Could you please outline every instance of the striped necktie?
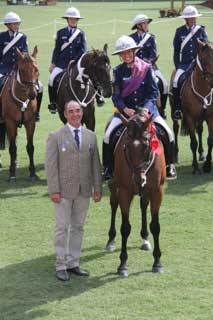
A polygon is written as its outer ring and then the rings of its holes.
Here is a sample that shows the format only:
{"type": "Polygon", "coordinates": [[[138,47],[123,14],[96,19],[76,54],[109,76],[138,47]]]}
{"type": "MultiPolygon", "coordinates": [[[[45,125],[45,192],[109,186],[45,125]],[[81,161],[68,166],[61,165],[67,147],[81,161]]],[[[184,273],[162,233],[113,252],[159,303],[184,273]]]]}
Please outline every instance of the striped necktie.
{"type": "Polygon", "coordinates": [[[79,129],[74,129],[74,135],[75,133],[74,137],[76,142],[76,144],[79,150],[80,144],[79,133],[79,129]]]}

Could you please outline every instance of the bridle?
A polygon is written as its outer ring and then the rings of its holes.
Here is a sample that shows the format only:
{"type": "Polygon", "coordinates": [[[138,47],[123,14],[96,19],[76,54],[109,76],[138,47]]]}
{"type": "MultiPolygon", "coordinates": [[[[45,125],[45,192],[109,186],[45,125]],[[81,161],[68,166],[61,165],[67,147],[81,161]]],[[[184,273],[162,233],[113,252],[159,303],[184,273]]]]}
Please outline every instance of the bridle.
{"type": "Polygon", "coordinates": [[[69,83],[69,87],[76,101],[83,107],[87,107],[94,99],[96,95],[100,95],[101,96],[105,86],[110,85],[112,81],[101,83],[97,76],[95,71],[97,68],[97,61],[93,61],[90,65],[89,68],[85,67],[82,67],[82,61],[84,58],[88,53],[88,52],[83,54],[77,63],[77,75],[75,80],[76,80],[80,83],[81,89],[85,89],[85,93],[83,97],[83,98],[80,99],[76,91],[74,90],[72,82],[73,67],[71,65],[71,67],[68,71],[69,83]],[[93,96],[88,100],[87,101],[90,92],[90,88],[92,88],[94,92],[93,96]]]}
{"type": "MultiPolygon", "coordinates": [[[[201,95],[195,88],[194,81],[194,70],[191,75],[191,87],[193,92],[203,103],[203,108],[206,109],[213,104],[213,89],[212,87],[206,96],[201,95]]],[[[202,78],[206,81],[208,82],[208,78],[213,77],[213,73],[205,71],[204,65],[203,61],[199,58],[199,54],[197,54],[196,60],[196,64],[198,67],[202,75],[202,78]]]]}

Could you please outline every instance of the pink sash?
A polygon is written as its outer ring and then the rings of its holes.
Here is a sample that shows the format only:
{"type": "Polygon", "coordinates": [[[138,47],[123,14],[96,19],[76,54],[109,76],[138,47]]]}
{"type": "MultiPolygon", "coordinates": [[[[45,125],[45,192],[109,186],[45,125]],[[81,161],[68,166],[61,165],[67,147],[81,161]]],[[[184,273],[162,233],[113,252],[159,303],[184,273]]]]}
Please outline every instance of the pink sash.
{"type": "Polygon", "coordinates": [[[137,57],[135,57],[131,77],[130,79],[124,81],[124,84],[122,89],[121,96],[122,98],[126,97],[139,88],[141,83],[144,79],[150,67],[150,64],[149,64],[137,57]]]}

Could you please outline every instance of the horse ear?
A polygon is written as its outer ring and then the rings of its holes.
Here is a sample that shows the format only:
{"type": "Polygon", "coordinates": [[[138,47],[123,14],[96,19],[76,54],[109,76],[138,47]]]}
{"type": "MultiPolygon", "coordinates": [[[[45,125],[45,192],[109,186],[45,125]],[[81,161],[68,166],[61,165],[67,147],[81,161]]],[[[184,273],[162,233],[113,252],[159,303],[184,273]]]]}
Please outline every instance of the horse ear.
{"type": "Polygon", "coordinates": [[[21,51],[17,48],[16,47],[16,51],[18,59],[19,60],[23,60],[24,56],[21,51]]]}
{"type": "Polygon", "coordinates": [[[36,58],[38,51],[37,45],[36,47],[35,45],[32,55],[32,57],[36,58]]]}
{"type": "Polygon", "coordinates": [[[121,117],[122,123],[126,126],[127,126],[129,121],[124,115],[120,114],[120,119],[121,117]]]}
{"type": "Polygon", "coordinates": [[[108,48],[108,44],[106,43],[103,48],[104,53],[107,55],[108,48]]]}

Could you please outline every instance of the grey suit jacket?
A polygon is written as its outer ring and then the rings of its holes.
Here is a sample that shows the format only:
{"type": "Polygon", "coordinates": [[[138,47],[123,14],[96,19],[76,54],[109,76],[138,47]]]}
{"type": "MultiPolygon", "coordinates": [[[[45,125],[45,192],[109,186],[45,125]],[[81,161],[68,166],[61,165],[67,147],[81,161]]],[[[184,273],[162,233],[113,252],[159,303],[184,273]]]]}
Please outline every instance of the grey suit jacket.
{"type": "Polygon", "coordinates": [[[49,195],[50,194],[55,193],[60,193],[63,198],[71,199],[75,199],[79,192],[85,197],[91,197],[93,191],[96,192],[101,192],[102,179],[101,176],[101,167],[96,137],[95,133],[85,128],[82,128],[82,137],[80,150],[78,150],[75,140],[67,125],[65,126],[49,135],[46,146],[46,165],[45,163],[49,195]]]}

